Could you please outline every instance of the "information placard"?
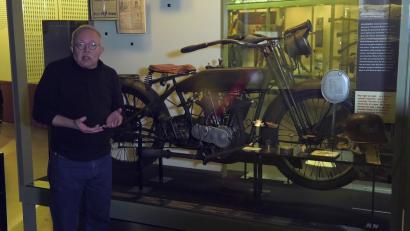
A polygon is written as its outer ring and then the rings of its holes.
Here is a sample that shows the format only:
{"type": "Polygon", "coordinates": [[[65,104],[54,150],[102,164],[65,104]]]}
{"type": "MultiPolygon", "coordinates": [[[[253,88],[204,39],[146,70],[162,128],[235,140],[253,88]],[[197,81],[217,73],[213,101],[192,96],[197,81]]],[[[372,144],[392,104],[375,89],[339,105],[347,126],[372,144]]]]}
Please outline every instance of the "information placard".
{"type": "Polygon", "coordinates": [[[397,72],[399,39],[401,7],[401,0],[359,0],[359,17],[357,58],[358,56],[355,102],[355,112],[368,112],[377,114],[381,116],[385,123],[394,123],[395,117],[395,94],[397,82],[397,72]]]}
{"type": "Polygon", "coordinates": [[[400,28],[400,8],[390,0],[376,1],[360,0],[360,12],[358,38],[358,59],[357,80],[356,84],[358,90],[381,91],[396,91],[397,74],[398,52],[398,40],[400,28]]]}
{"type": "Polygon", "coordinates": [[[117,23],[117,29],[118,33],[146,33],[146,17],[145,4],[145,0],[118,0],[118,11],[119,13],[117,23]]]}
{"type": "Polygon", "coordinates": [[[376,114],[382,117],[382,118],[385,123],[394,123],[395,119],[395,104],[396,92],[387,92],[365,91],[355,91],[355,113],[364,112],[368,112],[376,114]]]}

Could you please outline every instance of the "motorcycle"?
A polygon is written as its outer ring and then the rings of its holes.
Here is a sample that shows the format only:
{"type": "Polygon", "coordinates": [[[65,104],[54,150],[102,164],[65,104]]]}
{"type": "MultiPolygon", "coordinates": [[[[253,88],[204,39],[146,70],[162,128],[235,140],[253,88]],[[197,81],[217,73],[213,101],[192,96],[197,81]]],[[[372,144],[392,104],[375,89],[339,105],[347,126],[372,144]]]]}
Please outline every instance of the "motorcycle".
{"type": "MultiPolygon", "coordinates": [[[[312,29],[311,21],[307,21],[283,32],[283,36],[276,38],[254,35],[249,35],[241,40],[225,39],[184,47],[180,52],[185,53],[215,45],[226,45],[246,47],[261,53],[267,63],[262,67],[222,68],[216,67],[198,71],[192,65],[175,65],[169,64],[151,65],[147,76],[143,79],[139,76],[123,76],[121,80],[124,103],[125,120],[122,126],[116,131],[112,140],[112,155],[114,163],[123,167],[142,168],[151,164],[157,159],[173,157],[202,160],[204,164],[211,162],[223,163],[248,162],[253,161],[251,155],[243,155],[243,148],[251,146],[272,147],[276,150],[287,145],[302,147],[306,151],[336,147],[347,139],[341,139],[345,120],[353,113],[353,105],[348,99],[338,104],[329,103],[323,96],[319,79],[311,79],[304,81],[298,81],[292,73],[297,69],[301,56],[311,56],[311,48],[308,41],[308,36],[312,29]]],[[[325,162],[317,161],[313,164],[299,159],[290,159],[279,155],[263,158],[263,164],[275,165],[281,173],[297,184],[310,188],[324,190],[339,188],[355,180],[356,172],[352,162],[334,163],[330,166],[325,162]]],[[[355,158],[354,153],[347,158],[355,158]]]]}

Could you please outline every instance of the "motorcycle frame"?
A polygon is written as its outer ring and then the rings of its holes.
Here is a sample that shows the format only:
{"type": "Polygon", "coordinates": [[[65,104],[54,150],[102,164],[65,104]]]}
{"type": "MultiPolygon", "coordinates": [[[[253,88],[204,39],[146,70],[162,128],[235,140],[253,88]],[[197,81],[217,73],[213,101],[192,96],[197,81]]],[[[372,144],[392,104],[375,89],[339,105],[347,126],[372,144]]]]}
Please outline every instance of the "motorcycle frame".
{"type": "MultiPolygon", "coordinates": [[[[268,86],[258,89],[246,90],[242,90],[240,94],[247,94],[256,93],[260,95],[257,98],[257,103],[255,112],[252,117],[252,121],[255,121],[261,118],[261,114],[265,99],[267,94],[279,94],[283,96],[286,105],[291,112],[290,114],[300,140],[303,143],[308,142],[305,138],[307,134],[311,131],[312,124],[307,114],[306,109],[296,104],[293,94],[293,89],[295,82],[292,72],[295,68],[294,64],[286,59],[286,55],[278,39],[266,41],[268,44],[260,48],[254,48],[264,55],[270,73],[268,78],[276,83],[278,87],[277,91],[269,88],[268,86]]],[[[185,119],[190,122],[190,125],[193,126],[190,110],[187,99],[184,97],[183,92],[178,90],[178,83],[176,80],[179,78],[188,76],[189,79],[194,73],[188,74],[179,74],[163,75],[156,79],[151,79],[145,83],[150,86],[151,90],[156,83],[166,87],[165,91],[153,102],[145,106],[148,108],[159,103],[165,102],[169,96],[171,96],[175,92],[177,96],[184,113],[185,119]],[[168,82],[172,81],[172,87],[168,82]]],[[[251,126],[250,135],[252,142],[257,142],[256,126],[251,126]]]]}

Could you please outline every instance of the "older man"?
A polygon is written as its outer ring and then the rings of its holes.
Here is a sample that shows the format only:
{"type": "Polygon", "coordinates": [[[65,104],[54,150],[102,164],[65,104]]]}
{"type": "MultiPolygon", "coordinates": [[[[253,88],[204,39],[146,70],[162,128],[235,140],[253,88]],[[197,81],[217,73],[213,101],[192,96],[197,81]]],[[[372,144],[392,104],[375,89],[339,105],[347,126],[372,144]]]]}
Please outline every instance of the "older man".
{"type": "Polygon", "coordinates": [[[78,28],[73,32],[71,42],[72,56],[51,63],[47,66],[39,83],[35,94],[33,112],[33,117],[35,121],[49,126],[49,141],[50,153],[48,171],[51,195],[50,209],[53,221],[54,231],[74,231],[79,229],[90,231],[94,230],[99,231],[108,230],[109,220],[109,213],[112,184],[112,175],[110,150],[110,143],[111,129],[121,125],[123,118],[121,112],[123,106],[119,82],[116,71],[106,65],[99,59],[104,50],[101,41],[101,35],[93,26],[85,25],[78,28]],[[82,222],[79,222],[80,213],[82,222]]]}

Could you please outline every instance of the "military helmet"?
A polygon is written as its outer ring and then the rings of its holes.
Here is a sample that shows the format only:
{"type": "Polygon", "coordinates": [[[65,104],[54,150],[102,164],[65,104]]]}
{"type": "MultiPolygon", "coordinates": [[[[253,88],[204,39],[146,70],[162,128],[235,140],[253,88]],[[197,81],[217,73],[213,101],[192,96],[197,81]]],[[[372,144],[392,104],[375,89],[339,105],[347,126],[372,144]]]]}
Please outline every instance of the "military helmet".
{"type": "Polygon", "coordinates": [[[384,126],[382,119],[379,115],[371,113],[356,113],[351,116],[347,120],[345,129],[345,133],[353,142],[360,143],[377,143],[379,144],[388,142],[385,135],[384,126]]]}

